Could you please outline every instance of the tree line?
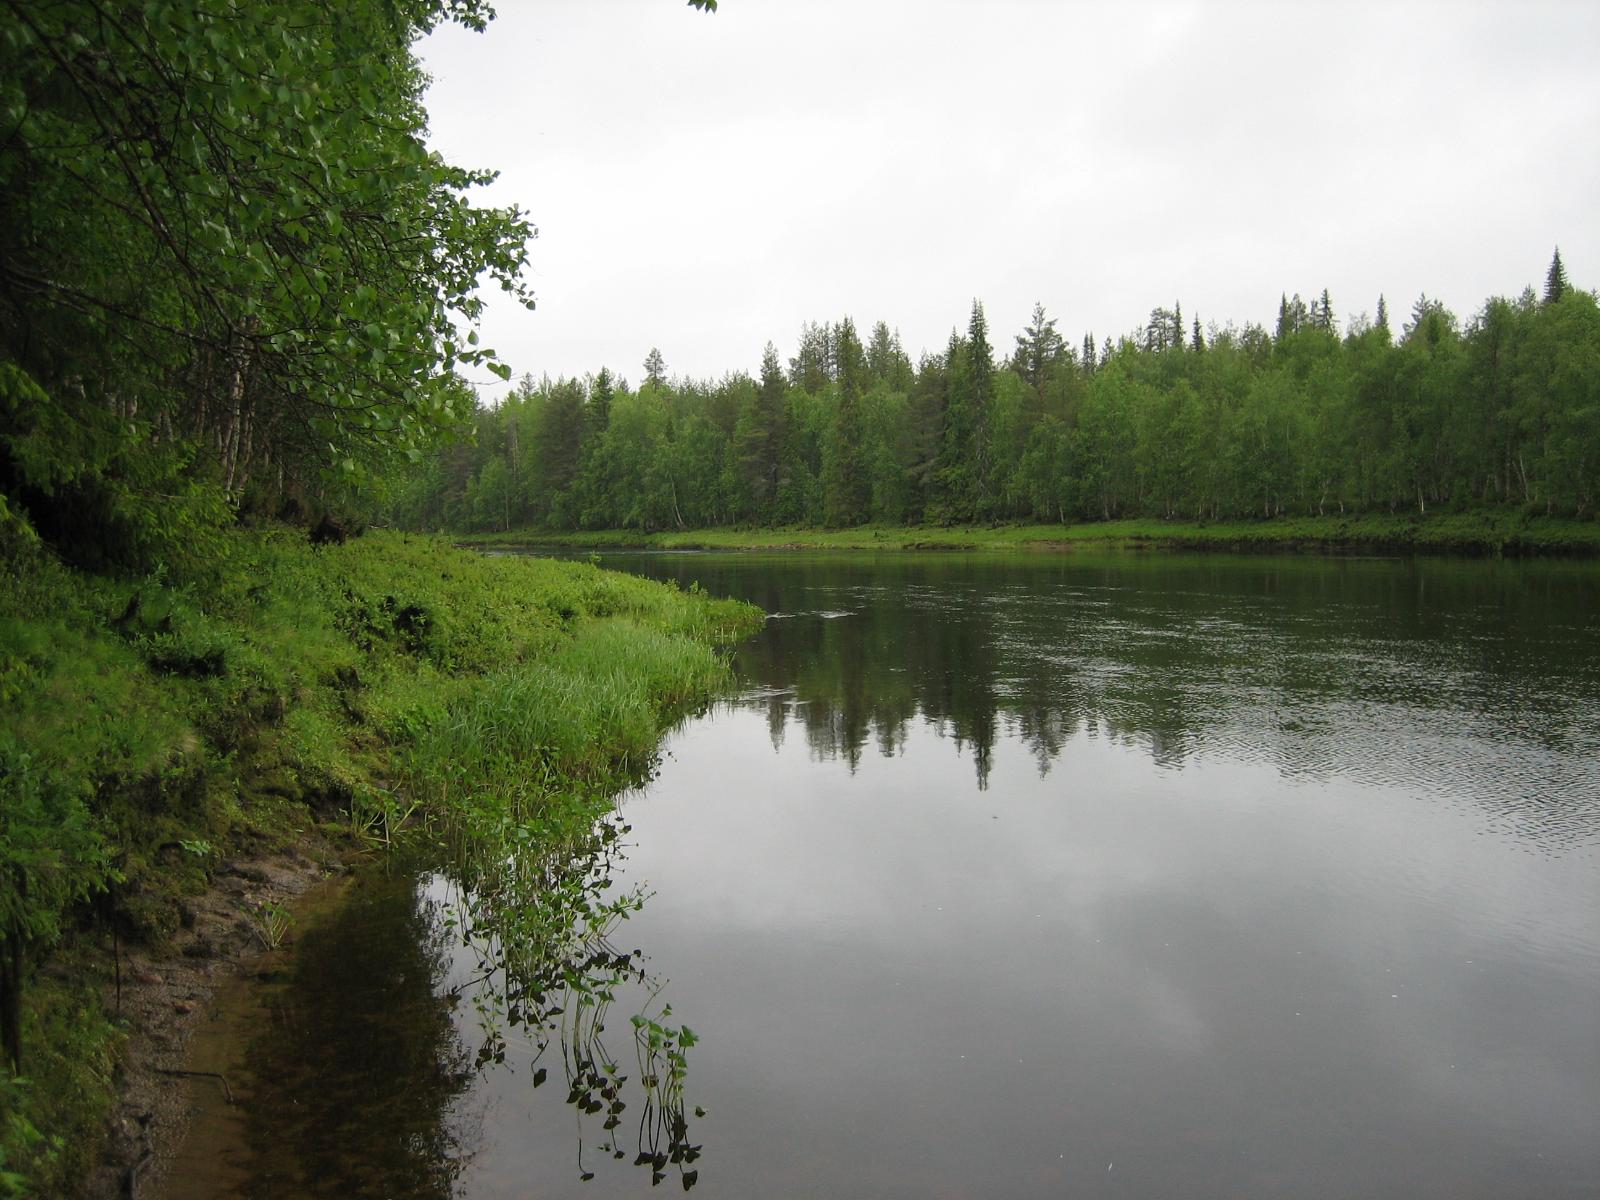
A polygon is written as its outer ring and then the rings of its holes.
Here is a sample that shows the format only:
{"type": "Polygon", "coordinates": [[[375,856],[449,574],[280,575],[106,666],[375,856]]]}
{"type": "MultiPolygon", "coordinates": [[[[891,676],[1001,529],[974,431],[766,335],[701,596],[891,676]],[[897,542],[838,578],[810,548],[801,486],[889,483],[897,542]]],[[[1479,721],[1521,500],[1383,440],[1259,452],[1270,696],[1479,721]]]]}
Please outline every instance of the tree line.
{"type": "Polygon", "coordinates": [[[444,448],[413,471],[392,496],[393,516],[407,526],[465,530],[626,528],[652,530],[730,525],[1080,521],[1136,516],[1190,520],[1515,505],[1534,511],[1592,516],[1600,483],[1600,311],[1594,294],[1571,286],[1557,251],[1541,291],[1488,300],[1467,322],[1424,295],[1395,332],[1385,302],[1340,324],[1328,294],[1282,297],[1275,329],[1186,321],[1180,304],[1154,309],[1144,327],[1120,338],[1070,344],[1040,305],[1007,354],[996,353],[981,302],[943,350],[911,362],[894,330],[880,320],[863,336],[850,318],[805,325],[791,358],[767,344],[758,375],[732,372],[717,382],[668,377],[664,356],[652,350],[637,388],[604,367],[586,378],[524,379],[501,404],[477,406],[475,439],[444,448]]]}

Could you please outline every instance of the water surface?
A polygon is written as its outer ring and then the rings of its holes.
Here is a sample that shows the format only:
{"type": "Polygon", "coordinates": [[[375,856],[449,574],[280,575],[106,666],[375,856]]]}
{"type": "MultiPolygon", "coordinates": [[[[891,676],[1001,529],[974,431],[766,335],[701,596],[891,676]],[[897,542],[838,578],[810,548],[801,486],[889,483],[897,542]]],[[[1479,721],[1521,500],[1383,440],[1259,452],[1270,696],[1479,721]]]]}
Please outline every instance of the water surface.
{"type": "MultiPolygon", "coordinates": [[[[1600,571],[1584,565],[1160,556],[865,556],[603,555],[604,564],[754,600],[774,615],[736,655],[737,692],[671,736],[656,780],[623,803],[630,845],[615,882],[649,889],[648,902],[612,935],[651,978],[614,1001],[619,1014],[651,991],[698,1034],[686,1081],[699,1196],[1581,1197],[1600,1188],[1600,571]]],[[[440,1193],[472,1197],[646,1194],[651,1176],[566,1102],[568,1088],[531,1088],[533,1044],[469,1072],[460,1057],[481,1042],[468,1005],[454,1006],[445,1087],[421,1091],[449,1134],[412,1141],[452,1148],[454,1167],[426,1176],[440,1193]]],[[[433,995],[470,972],[470,956],[435,948],[433,995]]],[[[438,881],[410,892],[408,913],[442,902],[438,881]]]]}

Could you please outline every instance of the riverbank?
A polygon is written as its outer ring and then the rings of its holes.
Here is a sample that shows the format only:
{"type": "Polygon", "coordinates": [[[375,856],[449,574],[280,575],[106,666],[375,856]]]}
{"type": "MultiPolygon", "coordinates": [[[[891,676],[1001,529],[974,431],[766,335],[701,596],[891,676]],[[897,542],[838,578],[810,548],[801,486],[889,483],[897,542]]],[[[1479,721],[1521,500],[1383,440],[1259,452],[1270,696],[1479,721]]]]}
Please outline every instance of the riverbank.
{"type": "Polygon", "coordinates": [[[1202,523],[1144,519],[1059,525],[1006,524],[987,526],[865,526],[835,530],[797,527],[768,529],[722,528],[651,532],[629,530],[557,531],[531,529],[461,535],[458,542],[479,547],[589,549],[849,550],[1062,551],[1078,548],[1165,548],[1189,550],[1346,553],[1457,554],[1480,556],[1600,556],[1600,522],[1499,510],[1430,516],[1374,514],[1202,523]]]}
{"type": "Polygon", "coordinates": [[[21,1071],[0,1070],[0,1195],[81,1193],[99,1159],[120,1179],[141,1159],[152,1116],[129,1081],[181,1065],[181,1020],[208,1002],[197,980],[294,935],[293,898],[355,854],[376,853],[413,828],[441,837],[556,837],[591,820],[619,782],[644,769],[670,714],[715,686],[724,669],[713,648],[756,626],[757,610],[577,564],[485,558],[431,538],[382,533],[315,548],[298,529],[232,533],[203,564],[128,579],[73,570],[39,548],[6,557],[0,601],[0,788],[4,934],[21,970],[0,982],[8,1047],[19,1051],[21,1071]]]}

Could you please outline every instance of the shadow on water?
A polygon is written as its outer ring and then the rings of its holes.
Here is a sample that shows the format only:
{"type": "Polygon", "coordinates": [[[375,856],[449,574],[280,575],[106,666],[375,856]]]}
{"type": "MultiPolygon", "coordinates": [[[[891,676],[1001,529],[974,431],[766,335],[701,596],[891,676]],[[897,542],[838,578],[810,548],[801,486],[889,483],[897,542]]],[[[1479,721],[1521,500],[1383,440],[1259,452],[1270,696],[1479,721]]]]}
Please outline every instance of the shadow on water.
{"type": "MultiPolygon", "coordinates": [[[[170,1195],[237,1194],[256,1198],[381,1196],[404,1200],[439,1200],[459,1194],[509,1093],[525,1113],[512,1135],[539,1149],[548,1169],[582,1183],[613,1167],[612,1187],[629,1182],[616,1172],[642,1168],[653,1185],[673,1176],[685,1191],[698,1181],[701,1146],[693,1142],[684,1089],[694,1033],[677,1023],[639,949],[619,949],[611,940],[616,927],[645,903],[640,891],[610,897],[627,826],[611,814],[562,844],[531,847],[491,869],[422,861],[369,870],[355,880],[345,898],[300,930],[290,962],[250,993],[259,1009],[234,1021],[257,1032],[229,1068],[241,1093],[240,1108],[223,1119],[220,1132],[188,1147],[170,1195]]],[[[523,1194],[478,1182],[477,1192],[523,1194]]]]}
{"type": "Polygon", "coordinates": [[[449,1197],[470,1147],[470,1131],[457,1107],[471,1080],[473,1062],[455,1027],[450,1002],[440,990],[450,963],[448,933],[410,875],[372,873],[356,883],[348,903],[298,940],[291,980],[273,997],[273,1027],[249,1049],[245,1070],[252,1080],[247,1117],[254,1163],[250,1195],[257,1197],[387,1195],[425,1199],[449,1197]]]}

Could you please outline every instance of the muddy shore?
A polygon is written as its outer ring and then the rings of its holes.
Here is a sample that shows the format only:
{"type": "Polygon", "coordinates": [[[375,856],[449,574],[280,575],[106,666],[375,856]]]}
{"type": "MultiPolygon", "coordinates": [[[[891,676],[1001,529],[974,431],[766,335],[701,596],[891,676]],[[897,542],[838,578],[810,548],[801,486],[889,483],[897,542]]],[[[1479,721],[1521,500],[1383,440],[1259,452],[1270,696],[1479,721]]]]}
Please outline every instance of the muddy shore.
{"type": "Polygon", "coordinates": [[[358,856],[313,833],[291,848],[228,860],[216,869],[209,890],[184,902],[183,927],[161,950],[137,949],[120,953],[120,996],[114,984],[105,1001],[126,1022],[127,1032],[118,1079],[118,1098],[107,1125],[100,1163],[85,1182],[85,1200],[149,1199],[216,1193],[194,1191],[183,1164],[183,1146],[197,1115],[226,1113],[239,1094],[227,1071],[237,1046],[238,1014],[249,1006],[250,996],[284,975],[298,926],[312,914],[339,902],[358,856]],[[288,914],[273,930],[263,921],[262,910],[288,914]]]}

